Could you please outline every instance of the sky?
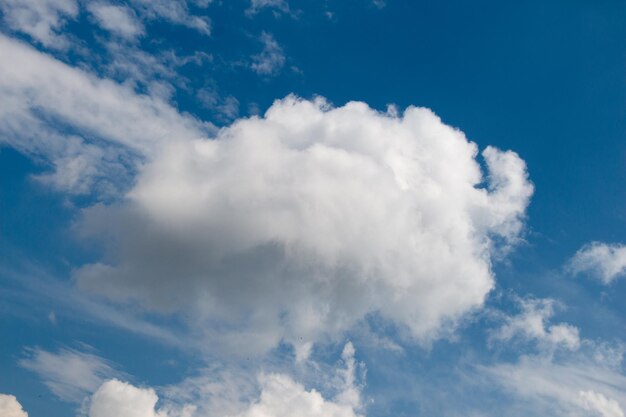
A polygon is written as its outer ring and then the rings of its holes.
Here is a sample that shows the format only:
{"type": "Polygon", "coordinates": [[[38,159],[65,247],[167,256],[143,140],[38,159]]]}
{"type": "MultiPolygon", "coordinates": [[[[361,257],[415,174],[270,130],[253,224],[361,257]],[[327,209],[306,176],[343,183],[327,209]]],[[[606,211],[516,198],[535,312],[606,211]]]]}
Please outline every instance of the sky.
{"type": "Polygon", "coordinates": [[[0,416],[7,417],[490,417],[508,416],[625,417],[626,411],[626,124],[626,3],[619,0],[438,1],[362,0],[0,0],[0,416]]]}

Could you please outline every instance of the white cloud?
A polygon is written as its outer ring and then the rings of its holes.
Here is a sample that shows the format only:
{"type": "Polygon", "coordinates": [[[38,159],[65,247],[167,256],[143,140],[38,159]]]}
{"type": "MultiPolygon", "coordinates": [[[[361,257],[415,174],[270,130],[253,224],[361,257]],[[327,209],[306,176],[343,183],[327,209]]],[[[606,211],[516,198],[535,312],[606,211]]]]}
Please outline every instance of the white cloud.
{"type": "Polygon", "coordinates": [[[139,388],[116,379],[109,380],[102,384],[92,397],[90,406],[89,417],[180,417],[203,416],[256,417],[357,417],[362,406],[360,393],[362,372],[357,371],[362,366],[354,360],[354,347],[348,342],[342,353],[342,367],[331,369],[331,373],[321,375],[314,381],[318,384],[328,383],[330,391],[336,393],[333,399],[326,398],[315,388],[307,389],[303,384],[296,382],[292,376],[278,372],[260,372],[255,381],[250,381],[247,371],[240,375],[236,375],[229,371],[213,369],[205,370],[205,375],[188,379],[177,385],[160,389],[161,399],[153,388],[139,388]]]}
{"type": "Polygon", "coordinates": [[[359,410],[363,408],[361,393],[363,387],[361,382],[365,380],[365,370],[364,365],[357,362],[355,358],[355,349],[352,343],[348,342],[344,347],[341,356],[345,368],[338,369],[339,381],[336,385],[338,389],[338,393],[335,399],[337,403],[345,406],[349,406],[351,410],[359,410]]]}
{"type": "Polygon", "coordinates": [[[19,361],[21,366],[38,374],[48,388],[62,400],[79,403],[89,394],[96,390],[104,380],[118,374],[107,361],[93,354],[81,352],[71,349],[62,349],[55,353],[50,352],[37,348],[27,350],[28,357],[19,361]]]}
{"type": "MultiPolygon", "coordinates": [[[[209,19],[205,16],[198,16],[191,13],[190,12],[187,0],[131,0],[131,2],[141,15],[148,19],[161,19],[196,30],[205,35],[210,35],[211,31],[211,24],[209,19]]],[[[197,4],[201,6],[207,6],[209,2],[199,2],[198,0],[197,4]]]]}
{"type": "Polygon", "coordinates": [[[128,7],[96,2],[97,3],[88,3],[87,8],[97,21],[100,26],[104,29],[127,39],[134,39],[144,33],[144,27],[136,18],[133,11],[128,7]]]}
{"type": "Polygon", "coordinates": [[[260,381],[262,388],[260,399],[247,410],[236,417],[290,417],[294,416],[305,417],[356,417],[357,415],[351,406],[325,400],[320,393],[315,390],[307,391],[302,385],[295,382],[287,376],[277,374],[263,375],[260,381]]]}
{"type": "Polygon", "coordinates": [[[624,412],[618,403],[614,400],[610,399],[599,393],[592,391],[580,391],[579,393],[583,408],[589,411],[596,412],[599,417],[624,417],[624,412]]]}
{"type": "Polygon", "coordinates": [[[136,94],[132,89],[68,66],[19,42],[0,35],[0,93],[3,98],[0,104],[0,140],[20,151],[49,161],[56,171],[44,177],[48,182],[61,189],[81,193],[92,191],[94,181],[99,179],[106,188],[114,188],[124,184],[137,161],[149,155],[165,141],[185,140],[194,137],[204,137],[207,133],[207,126],[189,116],[182,115],[164,101],[136,94]]]}
{"type": "Polygon", "coordinates": [[[158,397],[155,391],[149,388],[142,389],[116,379],[112,379],[102,384],[94,394],[92,398],[89,413],[89,417],[167,417],[167,413],[155,410],[158,397]]]}
{"type": "Polygon", "coordinates": [[[547,323],[554,313],[555,301],[550,299],[516,299],[522,310],[520,314],[512,316],[506,316],[504,319],[504,324],[498,329],[491,333],[491,340],[508,341],[518,338],[527,341],[532,341],[538,343],[541,348],[550,350],[560,347],[572,350],[577,350],[580,345],[580,341],[579,332],[577,328],[571,325],[564,323],[549,325],[547,323]]]}
{"type": "Polygon", "coordinates": [[[0,393],[0,415],[3,417],[28,417],[28,413],[24,411],[21,405],[17,400],[15,396],[0,393]]]}
{"type": "Polygon", "coordinates": [[[459,131],[445,125],[428,109],[409,108],[401,117],[376,112],[359,102],[333,109],[321,99],[312,102],[291,97],[274,103],[263,118],[243,119],[220,131],[215,140],[191,140],[166,146],[160,155],[142,170],[124,205],[98,206],[86,211],[80,227],[83,234],[112,243],[108,257],[114,262],[86,265],[74,273],[80,287],[119,300],[139,300],[144,306],[164,313],[191,309],[191,320],[208,338],[219,332],[212,345],[224,344],[229,349],[269,349],[282,340],[300,346],[342,333],[370,313],[378,314],[402,327],[420,341],[430,341],[449,329],[461,315],[481,306],[493,284],[489,258],[499,247],[518,240],[525,209],[532,191],[522,160],[514,153],[487,148],[483,153],[489,173],[487,189],[479,187],[484,181],[476,156],[477,148],[459,131]]]}
{"type": "Polygon", "coordinates": [[[523,311],[521,315],[510,318],[504,326],[496,332],[495,336],[503,340],[520,337],[535,341],[544,348],[534,355],[522,355],[515,361],[511,363],[502,362],[487,366],[477,366],[478,373],[471,378],[478,385],[482,375],[488,378],[482,382],[485,386],[502,388],[514,397],[508,401],[516,411],[508,414],[513,415],[548,415],[574,417],[623,417],[622,404],[626,404],[626,377],[621,373],[624,350],[624,344],[611,345],[607,343],[584,339],[580,339],[576,328],[567,324],[550,325],[546,323],[553,311],[553,300],[521,300],[523,311]],[[556,350],[559,345],[567,349],[556,350]]]}
{"type": "Polygon", "coordinates": [[[245,13],[249,16],[254,15],[264,8],[268,8],[273,10],[275,14],[285,13],[289,13],[290,11],[289,3],[285,0],[250,0],[250,6],[245,13]]]}
{"type": "Polygon", "coordinates": [[[263,32],[260,37],[263,47],[262,51],[258,54],[253,56],[251,66],[252,70],[261,75],[271,76],[278,74],[285,64],[286,59],[282,48],[270,33],[263,32]]]}
{"type": "Polygon", "coordinates": [[[4,23],[13,30],[25,33],[35,40],[47,47],[58,49],[64,49],[68,47],[69,43],[66,37],[58,32],[64,26],[67,20],[75,18],[79,11],[77,0],[0,0],[0,10],[2,13],[4,23]]]}
{"type": "Polygon", "coordinates": [[[567,269],[574,274],[588,274],[598,279],[605,284],[608,284],[615,280],[626,276],[626,245],[620,244],[610,244],[599,242],[593,242],[582,247],[568,263],[567,269]]]}
{"type": "Polygon", "coordinates": [[[586,417],[590,416],[607,417],[623,417],[622,404],[626,404],[626,378],[619,371],[585,361],[571,360],[559,364],[545,357],[523,357],[517,364],[499,364],[483,370],[497,383],[519,398],[527,401],[527,411],[532,415],[546,415],[586,417]]]}

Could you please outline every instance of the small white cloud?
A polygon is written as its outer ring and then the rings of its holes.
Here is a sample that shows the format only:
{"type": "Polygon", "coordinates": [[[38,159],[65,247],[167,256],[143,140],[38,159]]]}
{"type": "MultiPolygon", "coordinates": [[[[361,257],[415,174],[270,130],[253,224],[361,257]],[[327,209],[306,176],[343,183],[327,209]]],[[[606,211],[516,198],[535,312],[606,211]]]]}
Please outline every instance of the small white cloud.
{"type": "Polygon", "coordinates": [[[270,76],[278,74],[285,64],[286,59],[282,48],[270,33],[264,32],[261,35],[260,39],[263,44],[263,50],[258,54],[253,56],[252,59],[251,68],[260,75],[270,76]]]}
{"type": "Polygon", "coordinates": [[[95,2],[97,3],[89,3],[87,7],[90,12],[94,17],[102,28],[108,31],[127,39],[134,39],[144,33],[144,27],[136,18],[133,11],[127,7],[95,2]]]}
{"type": "Polygon", "coordinates": [[[156,392],[150,388],[138,388],[130,384],[114,379],[104,382],[93,395],[89,411],[89,417],[168,417],[167,413],[155,410],[158,399],[156,392]]]}
{"type": "Polygon", "coordinates": [[[624,417],[624,412],[616,400],[605,397],[603,394],[592,391],[580,391],[579,393],[582,407],[586,410],[592,412],[599,417],[624,417]]]}
{"type": "Polygon", "coordinates": [[[283,13],[290,13],[290,8],[288,2],[285,0],[250,0],[250,7],[245,11],[246,15],[251,16],[256,14],[262,9],[267,8],[272,9],[276,15],[283,13]]]}
{"type": "Polygon", "coordinates": [[[27,350],[28,357],[19,361],[21,366],[38,374],[48,388],[61,399],[70,402],[80,403],[87,395],[92,393],[104,380],[118,374],[107,361],[95,355],[70,349],[62,349],[55,353],[50,352],[37,348],[27,350]]]}
{"type": "Polygon", "coordinates": [[[260,399],[244,412],[236,417],[357,417],[354,409],[349,405],[326,400],[319,392],[313,389],[309,391],[286,375],[270,374],[260,377],[261,393],[260,399]]]}
{"type": "Polygon", "coordinates": [[[356,417],[361,416],[360,412],[363,408],[361,393],[365,370],[364,365],[355,361],[355,349],[350,341],[344,347],[341,356],[343,367],[335,368],[336,377],[330,377],[330,389],[336,393],[332,399],[325,398],[321,393],[314,389],[307,390],[303,385],[296,382],[288,375],[273,373],[260,375],[259,382],[261,394],[259,399],[255,401],[244,411],[238,414],[237,417],[356,417]]]}
{"type": "Polygon", "coordinates": [[[548,325],[548,322],[554,313],[555,301],[550,299],[516,299],[522,310],[520,314],[512,316],[506,316],[504,319],[504,324],[498,329],[492,332],[490,336],[490,340],[509,341],[519,338],[525,341],[530,341],[535,342],[543,349],[552,350],[559,347],[571,350],[577,350],[580,346],[579,330],[574,326],[564,323],[552,325],[548,325]]]}
{"type": "Polygon", "coordinates": [[[76,17],[79,11],[77,0],[0,0],[0,10],[3,16],[3,20],[6,25],[13,30],[21,32],[26,34],[43,45],[50,48],[57,49],[66,49],[69,45],[69,40],[59,32],[67,21],[76,17]]]}
{"type": "Polygon", "coordinates": [[[337,370],[339,377],[339,382],[336,384],[338,392],[334,400],[339,404],[350,406],[354,410],[359,410],[363,408],[361,393],[363,388],[362,383],[365,378],[365,369],[363,364],[357,362],[355,358],[355,349],[352,343],[348,342],[344,347],[341,356],[343,363],[345,367],[337,370]]]}
{"type": "Polygon", "coordinates": [[[17,400],[15,396],[0,393],[0,416],[5,417],[28,417],[28,413],[24,411],[21,405],[17,400]]]}
{"type": "Polygon", "coordinates": [[[588,274],[599,280],[605,284],[608,284],[619,278],[626,277],[626,245],[620,244],[610,244],[599,242],[593,242],[582,247],[567,264],[566,268],[573,274],[588,274]]]}
{"type": "MultiPolygon", "coordinates": [[[[190,12],[187,0],[131,0],[131,3],[140,14],[147,19],[154,20],[164,20],[196,30],[201,33],[208,36],[211,32],[211,23],[208,17],[195,15],[190,12]]],[[[210,2],[199,0],[198,5],[206,7],[210,2]]]]}

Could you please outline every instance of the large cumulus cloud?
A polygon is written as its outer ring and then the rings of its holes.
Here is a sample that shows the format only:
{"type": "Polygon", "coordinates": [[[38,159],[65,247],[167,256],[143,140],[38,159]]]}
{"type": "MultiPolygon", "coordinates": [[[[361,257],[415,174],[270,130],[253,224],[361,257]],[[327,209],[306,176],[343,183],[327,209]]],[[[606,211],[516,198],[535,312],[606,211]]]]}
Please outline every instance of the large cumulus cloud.
{"type": "Polygon", "coordinates": [[[145,308],[162,312],[184,311],[207,332],[221,335],[212,343],[235,344],[253,340],[256,348],[270,348],[282,340],[301,347],[344,331],[369,314],[377,314],[405,329],[417,340],[426,341],[438,336],[465,313],[481,305],[494,284],[490,262],[520,238],[524,213],[532,192],[524,163],[515,153],[487,147],[479,157],[477,147],[460,131],[446,125],[428,109],[410,107],[401,115],[376,112],[363,103],[352,102],[335,109],[322,99],[310,101],[290,97],[276,102],[262,118],[243,119],[220,131],[214,139],[180,141],[165,147],[144,168],[123,203],[87,209],[77,227],[82,234],[105,243],[106,258],[75,270],[75,277],[80,287],[122,301],[139,301],[145,308]],[[481,158],[488,172],[481,170],[481,158]]]}

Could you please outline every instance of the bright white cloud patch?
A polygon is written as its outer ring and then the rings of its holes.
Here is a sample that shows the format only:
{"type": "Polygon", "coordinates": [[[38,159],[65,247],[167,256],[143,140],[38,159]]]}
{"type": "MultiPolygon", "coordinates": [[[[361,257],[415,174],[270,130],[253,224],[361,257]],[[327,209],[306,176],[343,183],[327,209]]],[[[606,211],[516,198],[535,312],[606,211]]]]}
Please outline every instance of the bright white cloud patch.
{"type": "Polygon", "coordinates": [[[104,380],[118,374],[107,361],[95,355],[68,349],[63,349],[56,353],[49,352],[41,349],[29,349],[27,358],[21,360],[20,365],[38,374],[48,388],[61,399],[72,402],[80,403],[86,395],[90,394],[97,389],[104,380]]]}
{"type": "Polygon", "coordinates": [[[146,307],[163,312],[193,309],[193,318],[205,332],[219,331],[220,337],[211,342],[266,350],[282,340],[301,346],[344,331],[370,313],[379,314],[405,328],[418,340],[426,341],[441,334],[443,323],[452,323],[469,310],[480,307],[494,284],[490,266],[492,254],[519,239],[525,209],[532,191],[523,162],[515,153],[488,148],[483,153],[489,176],[482,176],[476,145],[468,141],[461,132],[446,125],[428,109],[408,108],[402,117],[374,111],[362,102],[332,109],[324,100],[308,101],[292,97],[276,102],[263,117],[240,120],[221,130],[214,140],[191,140],[168,145],[138,176],[135,187],[129,192],[125,204],[87,209],[80,226],[82,234],[110,242],[109,262],[86,265],[74,273],[80,287],[121,300],[138,300],[146,307]]]}
{"type": "Polygon", "coordinates": [[[620,244],[610,244],[599,242],[593,242],[582,247],[569,262],[568,269],[575,274],[588,274],[598,279],[605,284],[609,284],[616,279],[626,276],[626,245],[620,244]]]}
{"type": "Polygon", "coordinates": [[[259,400],[243,413],[236,417],[290,417],[294,416],[305,417],[357,417],[351,405],[337,403],[325,400],[320,393],[314,390],[307,391],[303,386],[295,382],[287,376],[275,374],[262,376],[261,380],[262,392],[259,400]]]}
{"type": "Polygon", "coordinates": [[[601,417],[624,417],[624,413],[617,401],[610,399],[599,393],[592,391],[582,391],[579,394],[583,408],[589,411],[594,412],[601,417]]]}
{"type": "Polygon", "coordinates": [[[15,396],[11,395],[4,394],[0,394],[0,416],[5,417],[28,417],[28,413],[24,411],[21,405],[17,400],[15,396]]]}
{"type": "Polygon", "coordinates": [[[554,313],[555,301],[550,299],[534,299],[521,299],[517,300],[522,310],[520,314],[506,317],[502,326],[491,334],[491,340],[510,341],[514,339],[537,342],[541,348],[551,350],[558,347],[574,350],[578,349],[580,345],[580,340],[578,328],[565,323],[550,325],[547,323],[554,313]]]}
{"type": "Polygon", "coordinates": [[[167,413],[156,411],[155,407],[158,400],[158,396],[153,389],[142,389],[121,381],[114,379],[106,382],[94,393],[90,406],[89,417],[167,417],[167,413]]]}
{"type": "Polygon", "coordinates": [[[87,7],[102,28],[113,33],[128,39],[132,39],[144,33],[143,25],[136,19],[133,11],[127,7],[101,3],[89,3],[87,7]]]}

